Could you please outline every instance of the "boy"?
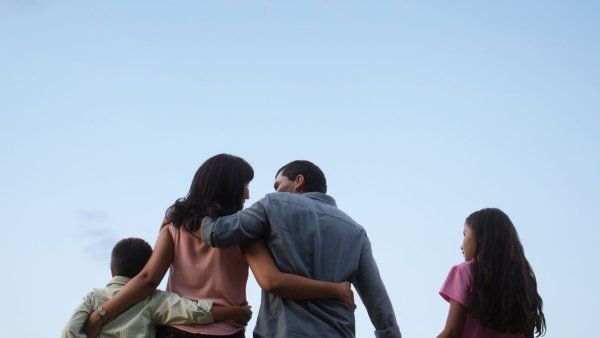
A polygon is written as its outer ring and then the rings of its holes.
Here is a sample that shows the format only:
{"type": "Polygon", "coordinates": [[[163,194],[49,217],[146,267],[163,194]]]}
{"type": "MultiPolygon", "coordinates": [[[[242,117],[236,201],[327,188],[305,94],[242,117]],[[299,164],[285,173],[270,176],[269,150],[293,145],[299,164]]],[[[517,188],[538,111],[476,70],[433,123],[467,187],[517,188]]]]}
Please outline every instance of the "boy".
{"type": "MultiPolygon", "coordinates": [[[[212,302],[204,300],[193,301],[180,297],[176,294],[157,290],[154,294],[128,309],[103,327],[99,337],[148,338],[155,338],[155,327],[159,325],[196,323],[201,324],[229,320],[245,325],[251,317],[250,306],[212,307],[212,302]]],[[[127,238],[118,242],[113,249],[111,257],[111,271],[113,278],[104,289],[95,289],[88,293],[80,305],[75,310],[62,333],[62,338],[84,338],[83,326],[90,313],[97,309],[102,313],[101,305],[119,291],[127,282],[141,271],[152,254],[152,249],[148,243],[138,238],[127,238]]]]}

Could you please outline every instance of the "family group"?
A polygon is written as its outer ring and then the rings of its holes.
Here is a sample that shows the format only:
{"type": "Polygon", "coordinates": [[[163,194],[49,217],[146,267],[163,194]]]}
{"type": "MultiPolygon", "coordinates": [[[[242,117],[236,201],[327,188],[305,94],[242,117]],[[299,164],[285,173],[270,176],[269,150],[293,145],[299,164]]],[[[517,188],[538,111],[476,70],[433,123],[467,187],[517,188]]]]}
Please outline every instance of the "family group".
{"type": "MultiPolygon", "coordinates": [[[[258,338],[285,337],[355,337],[353,286],[363,303],[378,337],[402,337],[393,308],[372,253],[371,243],[363,227],[338,208],[334,199],[328,194],[325,174],[311,161],[293,161],[280,168],[275,175],[274,191],[244,210],[244,203],[249,197],[249,184],[254,177],[254,170],[243,158],[221,153],[205,161],[196,172],[187,196],[176,200],[166,211],[154,248],[140,238],[124,238],[113,247],[110,269],[113,277],[105,288],[92,289],[75,310],[62,333],[62,337],[145,337],[172,338],[245,337],[245,328],[253,313],[246,300],[246,285],[250,268],[262,291],[260,308],[252,336],[258,338]],[[168,272],[166,291],[155,290],[168,272]]],[[[507,215],[499,209],[489,208],[474,212],[466,218],[462,246],[465,261],[452,267],[439,293],[450,305],[445,325],[438,337],[527,338],[546,333],[546,324],[535,276],[526,258],[515,227],[507,215]]]]}

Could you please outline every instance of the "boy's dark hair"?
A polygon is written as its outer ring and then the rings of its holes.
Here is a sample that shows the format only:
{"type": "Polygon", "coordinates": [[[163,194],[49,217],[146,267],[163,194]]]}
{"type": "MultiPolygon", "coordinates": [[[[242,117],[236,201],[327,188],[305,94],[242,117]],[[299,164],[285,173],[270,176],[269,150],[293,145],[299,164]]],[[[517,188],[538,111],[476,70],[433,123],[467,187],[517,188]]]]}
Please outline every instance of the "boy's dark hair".
{"type": "Polygon", "coordinates": [[[277,171],[276,176],[280,173],[284,176],[293,181],[300,174],[304,176],[304,185],[303,192],[316,192],[327,193],[327,188],[326,179],[324,174],[320,168],[312,162],[304,160],[296,160],[285,165],[277,171]]]}
{"type": "Polygon", "coordinates": [[[546,329],[546,323],[544,314],[542,310],[543,302],[537,290],[537,282],[534,272],[525,256],[523,247],[513,223],[505,213],[495,208],[486,208],[473,213],[464,221],[473,231],[476,244],[476,253],[471,265],[472,283],[468,309],[477,320],[484,325],[499,332],[522,332],[527,337],[544,335],[546,329]]]}
{"type": "Polygon", "coordinates": [[[143,268],[149,259],[153,251],[151,246],[145,241],[139,238],[127,238],[119,241],[113,248],[111,258],[111,269],[114,275],[122,276],[132,278],[136,276],[143,268]]]}

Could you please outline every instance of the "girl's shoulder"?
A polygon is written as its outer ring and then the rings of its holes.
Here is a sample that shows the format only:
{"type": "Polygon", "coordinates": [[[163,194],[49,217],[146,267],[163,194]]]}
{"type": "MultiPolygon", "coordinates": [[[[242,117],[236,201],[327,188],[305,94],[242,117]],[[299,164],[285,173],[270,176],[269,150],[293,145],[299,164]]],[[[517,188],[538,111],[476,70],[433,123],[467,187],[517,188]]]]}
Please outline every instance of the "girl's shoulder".
{"type": "Polygon", "coordinates": [[[452,267],[449,272],[448,277],[453,276],[458,276],[462,277],[461,279],[467,282],[470,282],[471,276],[471,267],[472,261],[465,261],[460,263],[453,266],[452,267]]]}
{"type": "Polygon", "coordinates": [[[455,268],[456,269],[458,273],[464,276],[469,280],[470,280],[471,274],[471,269],[472,261],[465,261],[455,265],[454,269],[455,268]]]}
{"type": "Polygon", "coordinates": [[[460,263],[454,266],[458,269],[462,271],[470,271],[471,263],[472,265],[472,260],[470,261],[465,261],[460,263]]]}
{"type": "Polygon", "coordinates": [[[469,299],[471,280],[470,269],[471,261],[466,261],[453,266],[447,276],[439,292],[440,295],[447,301],[455,300],[467,308],[469,299]]]}

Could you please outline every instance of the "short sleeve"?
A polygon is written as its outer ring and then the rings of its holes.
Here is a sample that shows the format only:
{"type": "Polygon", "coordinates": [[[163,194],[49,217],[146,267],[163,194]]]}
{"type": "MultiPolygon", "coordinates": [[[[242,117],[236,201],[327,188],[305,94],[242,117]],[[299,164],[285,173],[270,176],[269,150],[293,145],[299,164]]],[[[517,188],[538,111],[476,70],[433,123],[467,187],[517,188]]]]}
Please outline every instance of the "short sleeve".
{"type": "Polygon", "coordinates": [[[464,306],[468,308],[468,301],[470,293],[470,273],[469,269],[471,264],[465,264],[463,263],[458,265],[453,266],[448,274],[445,281],[438,293],[447,301],[455,300],[464,306]]]}

